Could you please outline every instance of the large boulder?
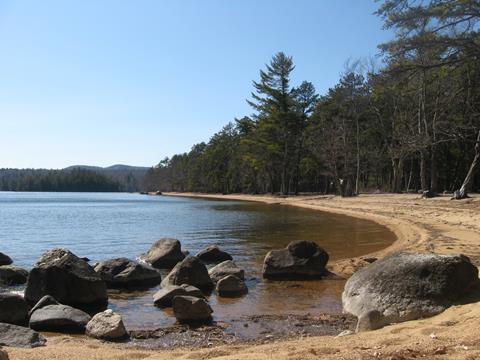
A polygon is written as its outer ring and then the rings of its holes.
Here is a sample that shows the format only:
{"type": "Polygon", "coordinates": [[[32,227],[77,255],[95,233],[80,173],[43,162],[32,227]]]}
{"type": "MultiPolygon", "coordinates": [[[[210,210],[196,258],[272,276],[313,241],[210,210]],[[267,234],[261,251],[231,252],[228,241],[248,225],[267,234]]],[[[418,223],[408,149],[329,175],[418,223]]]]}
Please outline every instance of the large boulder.
{"type": "Polygon", "coordinates": [[[217,264],[222,262],[224,261],[231,260],[233,259],[231,255],[226,252],[221,250],[218,246],[214,245],[212,245],[200,251],[196,256],[197,258],[206,263],[213,263],[217,264]]]}
{"type": "Polygon", "coordinates": [[[4,265],[0,267],[0,284],[9,285],[16,285],[25,284],[27,281],[28,271],[22,268],[16,266],[10,265],[4,265]]]}
{"type": "Polygon", "coordinates": [[[204,297],[203,293],[197,288],[191,285],[183,284],[179,286],[177,285],[170,285],[166,287],[162,288],[156,293],[155,293],[153,297],[155,305],[159,307],[171,307],[174,296],[190,296],[202,298],[204,297]]]}
{"type": "Polygon", "coordinates": [[[434,315],[442,311],[459,299],[478,283],[478,269],[464,255],[441,255],[430,253],[411,253],[401,252],[381,259],[358,271],[347,281],[342,297],[344,311],[358,317],[357,331],[377,329],[388,324],[406,321],[434,315]]]}
{"type": "Polygon", "coordinates": [[[0,253],[0,266],[3,265],[11,265],[13,262],[11,258],[7,255],[1,252],[0,253]]]}
{"type": "Polygon", "coordinates": [[[13,324],[22,325],[26,323],[28,318],[28,306],[25,300],[21,296],[13,294],[7,293],[0,293],[0,322],[13,324]]]}
{"type": "Polygon", "coordinates": [[[109,309],[107,310],[96,314],[88,323],[86,327],[86,334],[91,337],[106,340],[119,340],[127,338],[129,335],[125,327],[121,316],[109,309]]]}
{"type": "Polygon", "coordinates": [[[228,275],[217,282],[216,286],[216,290],[219,296],[224,297],[236,297],[241,296],[247,293],[248,289],[244,281],[233,275],[228,275]]]}
{"type": "Polygon", "coordinates": [[[39,331],[68,332],[84,332],[87,324],[91,319],[90,315],[78,309],[65,305],[60,304],[58,305],[48,305],[36,310],[31,314],[29,326],[33,329],[39,331]]]}
{"type": "Polygon", "coordinates": [[[325,267],[328,261],[329,257],[325,250],[312,241],[302,241],[291,242],[285,249],[277,250],[273,250],[268,253],[265,258],[263,268],[263,277],[267,279],[277,280],[304,279],[312,279],[319,278],[325,275],[326,271],[325,267]]]}
{"type": "Polygon", "coordinates": [[[94,268],[94,269],[106,283],[108,288],[127,288],[138,287],[136,288],[155,286],[159,284],[161,280],[161,276],[159,272],[150,266],[139,263],[126,258],[117,258],[98,263],[94,268]]]}
{"type": "Polygon", "coordinates": [[[161,283],[162,287],[166,287],[170,285],[176,285],[189,284],[203,290],[211,290],[214,286],[207,269],[203,263],[197,258],[192,256],[188,256],[174,267],[161,283]]]}
{"type": "Polygon", "coordinates": [[[0,345],[4,346],[26,348],[31,348],[41,346],[45,344],[46,340],[43,336],[36,332],[28,328],[20,326],[9,324],[4,323],[0,323],[0,345]]]}
{"type": "Polygon", "coordinates": [[[107,302],[106,284],[103,280],[86,261],[79,258],[68,250],[58,248],[45,252],[31,271],[29,275],[25,292],[25,299],[32,305],[38,302],[43,296],[48,295],[52,296],[61,303],[81,308],[104,306],[107,302]]]}
{"type": "Polygon", "coordinates": [[[147,253],[141,255],[140,259],[150,264],[154,267],[160,269],[170,269],[185,258],[185,256],[181,249],[181,244],[177,239],[169,238],[162,238],[154,243],[148,251],[147,253]]]}
{"type": "Polygon", "coordinates": [[[180,323],[208,323],[212,321],[211,314],[214,312],[205,300],[205,299],[189,296],[175,296],[173,300],[173,309],[174,315],[180,323]]]}
{"type": "Polygon", "coordinates": [[[213,267],[208,271],[209,275],[214,282],[218,281],[226,276],[231,275],[235,276],[239,279],[244,280],[244,270],[239,268],[233,260],[227,260],[213,267]]]}

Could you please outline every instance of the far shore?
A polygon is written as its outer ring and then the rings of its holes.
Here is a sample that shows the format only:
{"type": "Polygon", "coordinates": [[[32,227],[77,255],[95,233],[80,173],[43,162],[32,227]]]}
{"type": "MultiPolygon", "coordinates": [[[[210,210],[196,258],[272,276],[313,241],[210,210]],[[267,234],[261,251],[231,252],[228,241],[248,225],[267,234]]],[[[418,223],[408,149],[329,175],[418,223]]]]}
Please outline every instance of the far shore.
{"type": "MultiPolygon", "coordinates": [[[[464,305],[457,305],[434,317],[387,326],[383,329],[346,336],[301,337],[296,339],[276,341],[268,344],[224,345],[206,348],[181,348],[173,350],[161,350],[127,349],[118,344],[109,344],[83,337],[61,336],[49,339],[46,347],[33,349],[7,349],[12,359],[39,359],[66,358],[70,360],[83,359],[199,359],[231,360],[236,359],[371,359],[409,359],[413,358],[436,359],[475,359],[480,357],[480,302],[464,305]]],[[[231,195],[180,193],[164,193],[162,195],[198,197],[266,202],[270,204],[289,205],[352,216],[374,221],[391,229],[398,238],[391,246],[366,256],[379,258],[396,251],[431,251],[442,254],[461,253],[469,257],[476,266],[480,266],[480,196],[474,196],[467,200],[453,201],[446,197],[439,197],[431,199],[420,199],[418,194],[382,194],[362,195],[352,198],[342,198],[328,195],[280,197],[264,195],[251,195],[235,194],[231,195]]],[[[336,261],[330,265],[330,270],[345,277],[349,276],[357,269],[368,264],[361,258],[350,258],[336,261]]]]}

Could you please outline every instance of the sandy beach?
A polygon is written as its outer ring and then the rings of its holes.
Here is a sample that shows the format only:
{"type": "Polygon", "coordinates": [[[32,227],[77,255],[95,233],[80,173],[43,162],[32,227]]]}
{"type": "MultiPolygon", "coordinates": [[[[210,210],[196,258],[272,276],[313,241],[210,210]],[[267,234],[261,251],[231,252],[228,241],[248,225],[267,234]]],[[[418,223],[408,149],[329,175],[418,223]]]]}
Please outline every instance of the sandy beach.
{"type": "MultiPolygon", "coordinates": [[[[471,303],[452,307],[432,318],[391,325],[379,330],[341,337],[326,336],[318,337],[307,337],[265,344],[251,345],[226,345],[202,349],[148,350],[126,349],[119,345],[104,343],[82,337],[61,336],[50,338],[46,347],[31,349],[6,349],[12,359],[213,359],[371,359],[379,358],[392,359],[434,358],[445,359],[480,359],[480,303],[471,303]]],[[[295,206],[347,215],[371,220],[388,227],[396,234],[397,240],[392,245],[368,256],[381,257],[398,250],[419,251],[432,251],[438,253],[461,253],[467,255],[478,268],[480,264],[480,196],[461,201],[451,201],[447,196],[424,200],[415,194],[401,195],[386,194],[364,195],[353,198],[343,198],[332,196],[308,196],[286,197],[235,195],[172,194],[167,195],[199,196],[241,200],[259,201],[274,204],[295,206]]],[[[339,276],[347,277],[367,263],[359,257],[335,261],[328,268],[339,276]]]]}

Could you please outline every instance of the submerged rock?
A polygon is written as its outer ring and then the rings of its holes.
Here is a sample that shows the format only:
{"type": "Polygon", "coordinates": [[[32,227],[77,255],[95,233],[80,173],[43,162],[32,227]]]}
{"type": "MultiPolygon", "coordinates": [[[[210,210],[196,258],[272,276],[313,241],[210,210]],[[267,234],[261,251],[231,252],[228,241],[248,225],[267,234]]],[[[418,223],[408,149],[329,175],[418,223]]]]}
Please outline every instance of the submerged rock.
{"type": "Polygon", "coordinates": [[[222,278],[229,275],[233,275],[242,280],[244,280],[244,270],[239,268],[235,263],[235,262],[231,260],[227,260],[211,268],[208,272],[212,280],[215,282],[219,281],[222,278]]]}
{"type": "Polygon", "coordinates": [[[302,241],[293,241],[284,249],[270,251],[265,257],[263,269],[263,277],[269,279],[275,280],[304,279],[320,278],[326,274],[325,267],[328,261],[329,257],[325,250],[312,241],[302,241]]]}
{"type": "Polygon", "coordinates": [[[388,324],[412,320],[437,314],[451,305],[479,283],[478,270],[467,257],[460,255],[441,255],[430,253],[412,253],[400,252],[377,261],[353,274],[346,284],[342,297],[344,311],[358,317],[357,331],[378,329],[388,324]]]}
{"type": "Polygon", "coordinates": [[[219,263],[227,260],[231,260],[233,259],[231,255],[224,251],[220,250],[218,246],[214,245],[210,246],[209,246],[201,251],[196,255],[197,258],[206,263],[219,263]]]}
{"type": "Polygon", "coordinates": [[[87,313],[69,306],[60,304],[58,305],[48,305],[34,311],[31,316],[29,325],[33,329],[39,331],[68,332],[84,332],[87,324],[91,318],[87,313]]]}
{"type": "Polygon", "coordinates": [[[160,289],[153,297],[155,305],[159,307],[171,307],[174,296],[191,296],[200,298],[204,297],[202,292],[197,288],[191,285],[183,284],[179,286],[177,285],[170,285],[166,287],[160,289]]]}
{"type": "Polygon", "coordinates": [[[173,307],[174,315],[179,322],[184,323],[208,323],[212,321],[211,315],[213,311],[206,301],[204,299],[190,296],[175,296],[173,300],[173,307]]]}
{"type": "Polygon", "coordinates": [[[13,262],[11,258],[7,255],[1,252],[0,253],[0,266],[3,265],[11,265],[13,262]]]}
{"type": "Polygon", "coordinates": [[[148,251],[147,253],[141,255],[140,258],[141,260],[145,261],[155,268],[162,269],[169,269],[175,266],[179,262],[183,260],[185,256],[182,251],[180,242],[176,239],[170,238],[162,238],[154,243],[148,251]]]}
{"type": "Polygon", "coordinates": [[[25,284],[27,281],[28,271],[22,268],[16,266],[10,265],[4,265],[0,267],[0,284],[9,285],[16,285],[25,284]]]}
{"type": "Polygon", "coordinates": [[[229,275],[217,281],[216,290],[219,296],[226,297],[236,297],[241,296],[248,293],[248,289],[244,281],[233,275],[229,275]]]}
{"type": "Polygon", "coordinates": [[[0,323],[0,345],[12,347],[27,348],[31,348],[45,345],[46,340],[43,336],[36,332],[28,328],[20,326],[9,324],[4,323],[0,323]]]}
{"type": "Polygon", "coordinates": [[[125,327],[121,316],[109,309],[103,312],[98,313],[89,321],[86,327],[86,334],[91,337],[106,340],[118,340],[123,339],[128,337],[129,335],[125,327]]]}
{"type": "Polygon", "coordinates": [[[87,262],[79,258],[68,250],[57,248],[44,253],[31,271],[29,275],[25,292],[25,299],[31,304],[36,304],[44,295],[50,295],[63,304],[79,307],[101,306],[107,304],[107,299],[106,284],[87,262]]]}
{"type": "Polygon", "coordinates": [[[159,284],[161,280],[161,276],[159,272],[153,268],[147,265],[141,264],[126,258],[117,258],[101,262],[95,265],[94,269],[106,283],[108,288],[119,288],[146,287],[155,286],[159,284]]]}
{"type": "Polygon", "coordinates": [[[197,258],[192,256],[188,256],[174,267],[161,283],[162,287],[166,287],[169,285],[176,285],[189,284],[203,290],[211,290],[214,286],[207,269],[203,263],[197,258]]]}
{"type": "Polygon", "coordinates": [[[25,300],[21,296],[13,294],[7,293],[0,293],[0,322],[13,324],[22,325],[26,323],[28,318],[28,306],[25,300]]]}

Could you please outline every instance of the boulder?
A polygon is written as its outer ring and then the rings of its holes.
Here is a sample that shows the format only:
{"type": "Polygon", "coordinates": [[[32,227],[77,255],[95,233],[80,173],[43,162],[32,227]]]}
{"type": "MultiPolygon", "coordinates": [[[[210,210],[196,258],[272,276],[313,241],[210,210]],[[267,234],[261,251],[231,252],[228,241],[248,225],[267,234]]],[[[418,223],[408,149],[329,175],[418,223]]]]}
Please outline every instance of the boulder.
{"type": "Polygon", "coordinates": [[[25,300],[21,296],[13,294],[7,293],[0,293],[0,322],[13,324],[22,325],[26,323],[28,319],[28,306],[25,300]]]}
{"type": "Polygon", "coordinates": [[[148,251],[147,253],[141,255],[140,259],[150,264],[155,268],[164,269],[170,269],[185,258],[185,256],[182,251],[180,242],[176,239],[170,238],[162,238],[154,243],[148,251]]]}
{"type": "Polygon", "coordinates": [[[37,310],[49,305],[61,305],[53,297],[49,295],[46,295],[43,297],[30,309],[29,314],[31,317],[31,314],[37,310]]]}
{"type": "Polygon", "coordinates": [[[342,297],[343,308],[345,312],[350,313],[358,317],[357,331],[378,329],[388,324],[406,321],[434,315],[444,310],[458,300],[472,288],[479,283],[478,270],[467,257],[460,255],[441,255],[430,253],[411,253],[401,252],[389,256],[377,261],[353,274],[347,282],[342,297]]]}
{"type": "Polygon", "coordinates": [[[25,292],[25,299],[32,305],[38,302],[43,296],[48,295],[52,296],[61,303],[81,308],[92,307],[105,306],[107,302],[106,284],[103,280],[88,263],[79,258],[68,250],[58,248],[45,252],[31,271],[29,275],[25,292]]]}
{"type": "Polygon", "coordinates": [[[0,323],[0,345],[4,346],[24,348],[31,348],[41,346],[45,344],[46,340],[43,336],[36,332],[28,328],[20,326],[9,324],[4,323],[0,323]]]}
{"type": "Polygon", "coordinates": [[[242,280],[244,279],[244,270],[239,268],[235,263],[235,262],[231,260],[227,260],[213,267],[209,270],[209,274],[212,280],[216,282],[222,278],[229,275],[233,275],[242,280]]]}
{"type": "Polygon", "coordinates": [[[277,250],[273,250],[268,253],[265,258],[263,268],[263,277],[267,279],[277,280],[304,279],[312,279],[319,278],[325,275],[326,271],[325,267],[328,261],[329,257],[325,250],[312,241],[293,241],[285,249],[277,250]]]}
{"type": "Polygon", "coordinates": [[[11,258],[5,254],[1,252],[0,253],[0,266],[3,265],[11,265],[13,262],[11,258]]]}
{"type": "Polygon", "coordinates": [[[188,256],[174,267],[161,283],[162,287],[166,287],[170,285],[176,285],[189,284],[203,290],[209,290],[213,289],[213,283],[204,264],[198,259],[192,256],[188,256]]]}
{"type": "Polygon", "coordinates": [[[90,315],[78,309],[65,305],[48,305],[34,311],[31,316],[29,326],[33,329],[39,331],[68,332],[84,332],[87,324],[91,319],[90,315]]]}
{"type": "Polygon", "coordinates": [[[205,299],[189,296],[175,296],[173,299],[173,310],[175,318],[181,323],[208,323],[212,321],[211,314],[214,312],[205,300],[205,299]]]}
{"type": "Polygon", "coordinates": [[[226,252],[219,249],[219,247],[215,245],[211,245],[213,246],[209,246],[201,251],[196,255],[196,257],[205,263],[216,263],[214,264],[220,263],[224,261],[231,260],[233,260],[232,256],[226,252]]]}
{"type": "Polygon", "coordinates": [[[197,288],[191,285],[183,284],[179,286],[177,285],[170,285],[166,287],[162,288],[156,293],[155,293],[153,297],[155,305],[159,307],[171,307],[174,296],[191,296],[200,298],[204,297],[203,293],[197,288]]]}
{"type": "Polygon", "coordinates": [[[25,284],[27,281],[28,271],[22,268],[16,266],[10,265],[4,265],[0,267],[0,284],[9,285],[16,285],[25,284]]]}
{"type": "Polygon", "coordinates": [[[241,296],[247,293],[248,289],[244,281],[233,275],[229,275],[217,281],[216,290],[219,296],[226,297],[236,297],[241,296]]]}
{"type": "Polygon", "coordinates": [[[124,258],[117,258],[97,263],[94,269],[106,283],[108,288],[130,288],[134,287],[138,288],[155,286],[159,284],[161,280],[161,276],[159,272],[150,266],[146,265],[124,258]]]}
{"type": "Polygon", "coordinates": [[[128,338],[129,334],[125,328],[122,318],[119,314],[114,313],[112,310],[108,309],[108,310],[96,314],[88,323],[86,327],[86,334],[91,337],[106,340],[119,340],[123,339],[128,338]]]}

